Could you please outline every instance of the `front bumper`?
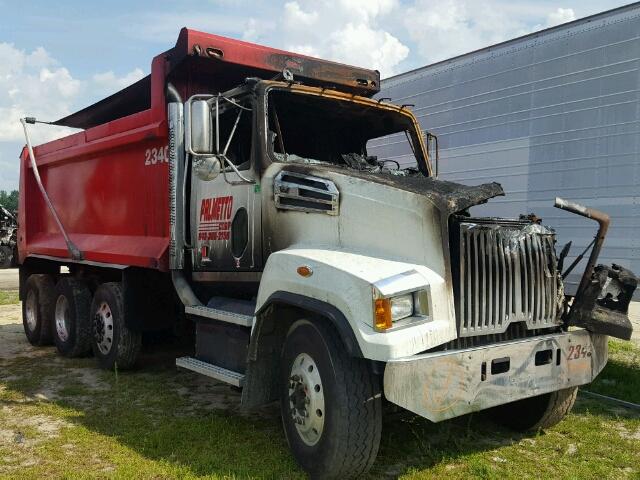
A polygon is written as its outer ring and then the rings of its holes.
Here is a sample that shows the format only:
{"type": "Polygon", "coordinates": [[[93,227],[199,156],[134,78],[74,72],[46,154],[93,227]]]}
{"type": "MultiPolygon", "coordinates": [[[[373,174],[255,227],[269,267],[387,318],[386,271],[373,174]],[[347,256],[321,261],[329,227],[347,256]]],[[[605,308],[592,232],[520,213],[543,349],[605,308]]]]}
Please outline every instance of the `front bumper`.
{"type": "Polygon", "coordinates": [[[584,329],[542,336],[467,349],[429,353],[390,361],[386,365],[384,375],[384,393],[388,400],[430,420],[436,422],[518,400],[591,382],[602,370],[608,359],[607,335],[592,334],[584,329]]]}

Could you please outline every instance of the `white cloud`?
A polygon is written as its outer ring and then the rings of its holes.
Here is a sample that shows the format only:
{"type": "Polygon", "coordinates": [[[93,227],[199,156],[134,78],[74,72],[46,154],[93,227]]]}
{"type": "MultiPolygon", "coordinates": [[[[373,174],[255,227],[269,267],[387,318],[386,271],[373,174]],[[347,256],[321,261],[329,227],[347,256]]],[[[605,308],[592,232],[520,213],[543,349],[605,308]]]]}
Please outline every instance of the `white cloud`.
{"type": "MultiPolygon", "coordinates": [[[[67,69],[63,67],[42,48],[40,47],[30,53],[17,49],[13,44],[1,43],[0,48],[0,85],[0,141],[19,141],[23,139],[22,127],[18,119],[28,115],[47,120],[53,120],[71,113],[70,106],[82,88],[81,82],[73,77],[67,69]]],[[[38,142],[46,141],[61,135],[65,130],[58,128],[40,129],[34,135],[34,140],[38,142]]]]}
{"type": "Polygon", "coordinates": [[[401,6],[397,0],[339,0],[335,1],[293,0],[287,2],[269,15],[275,19],[275,24],[261,30],[255,27],[255,20],[248,20],[251,27],[251,35],[250,40],[300,53],[379,70],[384,77],[397,72],[398,65],[409,55],[409,48],[385,27],[385,23],[389,16],[401,6]]]}
{"type": "Polygon", "coordinates": [[[277,27],[273,21],[253,18],[250,18],[245,20],[242,30],[241,38],[246,41],[255,42],[259,39],[272,32],[277,27]]]}
{"type": "MultiPolygon", "coordinates": [[[[127,25],[124,29],[129,37],[151,43],[162,44],[167,48],[172,47],[182,27],[223,35],[233,32],[241,33],[247,25],[246,15],[239,15],[223,13],[213,13],[203,10],[194,12],[185,11],[165,12],[156,12],[140,15],[139,21],[127,25]]],[[[150,59],[141,59],[141,61],[150,61],[150,59]]]]}
{"type": "Polygon", "coordinates": [[[383,75],[391,74],[395,66],[407,57],[410,49],[401,43],[398,39],[387,32],[382,30],[375,30],[363,23],[355,25],[349,22],[343,29],[331,33],[331,45],[328,56],[350,64],[378,68],[383,75]]]}
{"type": "Polygon", "coordinates": [[[549,27],[572,21],[576,19],[576,17],[573,9],[569,8],[558,8],[553,12],[549,13],[547,17],[547,26],[549,27]]]}
{"type": "MultiPolygon", "coordinates": [[[[27,116],[33,116],[44,121],[52,121],[63,117],[91,103],[95,95],[102,96],[110,94],[136,81],[144,75],[141,69],[135,69],[120,78],[111,71],[97,74],[87,80],[78,79],[43,48],[39,47],[30,52],[24,51],[9,43],[0,43],[0,189],[17,188],[18,156],[24,141],[24,136],[20,118],[27,116]]],[[[30,128],[30,134],[34,144],[43,143],[68,134],[76,130],[62,127],[38,125],[30,128]]]]}
{"type": "Polygon", "coordinates": [[[338,0],[338,4],[348,15],[349,21],[373,22],[376,18],[390,13],[400,4],[395,0],[338,0]]]}
{"type": "Polygon", "coordinates": [[[136,82],[145,76],[144,72],[140,68],[136,68],[122,77],[118,77],[112,70],[106,72],[94,74],[92,77],[93,82],[96,87],[102,90],[105,96],[112,94],[136,82]]]}
{"type": "Polygon", "coordinates": [[[319,15],[317,11],[304,12],[297,1],[286,2],[284,6],[284,25],[288,28],[293,30],[310,28],[314,26],[318,20],[319,15]]]}
{"type": "Polygon", "coordinates": [[[433,62],[449,58],[541,29],[569,21],[574,20],[576,16],[573,9],[558,7],[551,11],[548,2],[513,2],[506,0],[490,0],[486,2],[479,2],[472,0],[416,0],[408,9],[404,18],[404,23],[411,38],[417,45],[420,56],[427,62],[433,62]]]}

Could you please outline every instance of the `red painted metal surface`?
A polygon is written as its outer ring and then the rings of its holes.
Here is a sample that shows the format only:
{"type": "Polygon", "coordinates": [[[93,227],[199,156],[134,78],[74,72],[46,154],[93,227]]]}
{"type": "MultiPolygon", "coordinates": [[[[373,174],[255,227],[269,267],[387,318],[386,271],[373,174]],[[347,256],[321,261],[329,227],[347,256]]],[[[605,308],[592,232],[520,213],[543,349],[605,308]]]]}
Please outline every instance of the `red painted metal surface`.
{"type": "MultiPolygon", "coordinates": [[[[147,150],[162,149],[164,155],[168,135],[164,94],[165,76],[165,59],[156,56],[152,64],[152,103],[149,109],[37,147],[34,152],[43,183],[68,233],[87,261],[146,267],[163,270],[168,269],[169,222],[168,185],[168,162],[145,165],[147,150]]],[[[23,149],[21,160],[18,246],[20,263],[32,254],[69,258],[65,242],[37,187],[29,162],[27,152],[23,149]]]]}
{"type": "MultiPolygon", "coordinates": [[[[238,85],[248,76],[270,78],[285,66],[312,84],[335,87],[348,92],[371,95],[378,90],[379,74],[374,71],[341,65],[213,35],[183,29],[174,48],[154,58],[151,71],[151,105],[148,109],[120,118],[115,107],[112,120],[67,137],[38,146],[34,152],[43,183],[70,237],[88,261],[168,270],[169,226],[169,182],[166,156],[168,137],[165,91],[167,81],[171,81],[185,98],[195,93],[211,93],[238,85]]],[[[37,187],[26,152],[23,148],[21,163],[18,246],[20,262],[33,255],[70,258],[63,238],[37,187]]],[[[91,106],[82,112],[87,118],[91,118],[91,106]]],[[[105,105],[102,101],[101,112],[105,113],[105,105]]]]}

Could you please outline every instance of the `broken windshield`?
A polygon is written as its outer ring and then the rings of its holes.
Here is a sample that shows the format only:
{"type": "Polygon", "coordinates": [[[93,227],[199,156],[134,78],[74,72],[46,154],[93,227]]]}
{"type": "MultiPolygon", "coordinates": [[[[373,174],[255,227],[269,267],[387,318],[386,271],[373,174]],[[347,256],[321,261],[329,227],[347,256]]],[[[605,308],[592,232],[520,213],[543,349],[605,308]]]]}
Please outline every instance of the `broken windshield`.
{"type": "Polygon", "coordinates": [[[359,170],[378,171],[400,171],[408,167],[415,167],[417,162],[426,165],[411,117],[400,112],[351,101],[293,92],[276,90],[268,93],[269,147],[274,161],[287,162],[340,165],[359,170]]]}

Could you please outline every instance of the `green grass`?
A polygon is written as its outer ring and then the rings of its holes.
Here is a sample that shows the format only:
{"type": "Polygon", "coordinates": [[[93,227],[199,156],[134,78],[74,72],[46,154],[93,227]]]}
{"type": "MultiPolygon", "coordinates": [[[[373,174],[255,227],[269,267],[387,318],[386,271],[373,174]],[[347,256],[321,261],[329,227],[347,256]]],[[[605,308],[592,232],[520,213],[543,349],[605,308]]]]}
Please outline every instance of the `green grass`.
{"type": "MultiPolygon", "coordinates": [[[[290,479],[305,478],[289,454],[275,409],[269,408],[248,416],[215,408],[221,398],[233,405],[239,395],[230,388],[211,385],[206,379],[171,367],[171,354],[159,363],[148,362],[136,371],[113,373],[95,370],[93,358],[71,360],[58,358],[49,347],[43,355],[0,360],[0,478],[141,478],[230,479],[241,478],[290,479]],[[24,439],[20,444],[12,439],[19,433],[24,439]],[[47,430],[47,420],[58,425],[47,430]]],[[[640,478],[640,414],[581,396],[571,416],[544,434],[521,435],[499,428],[480,415],[467,416],[436,425],[406,412],[386,412],[379,456],[368,478],[438,479],[455,478],[640,478]]],[[[611,362],[590,389],[634,401],[640,373],[640,348],[627,343],[611,341],[611,362]]]]}
{"type": "Polygon", "coordinates": [[[18,292],[17,290],[7,290],[9,291],[0,290],[0,305],[7,305],[19,303],[18,292]]]}
{"type": "Polygon", "coordinates": [[[593,383],[585,388],[586,390],[640,404],[640,348],[637,344],[615,340],[609,340],[609,360],[603,371],[593,383]]]}

